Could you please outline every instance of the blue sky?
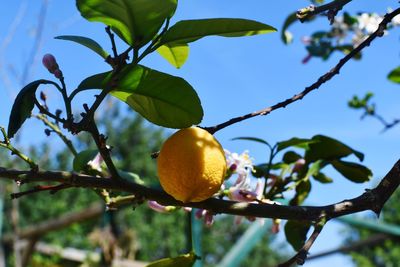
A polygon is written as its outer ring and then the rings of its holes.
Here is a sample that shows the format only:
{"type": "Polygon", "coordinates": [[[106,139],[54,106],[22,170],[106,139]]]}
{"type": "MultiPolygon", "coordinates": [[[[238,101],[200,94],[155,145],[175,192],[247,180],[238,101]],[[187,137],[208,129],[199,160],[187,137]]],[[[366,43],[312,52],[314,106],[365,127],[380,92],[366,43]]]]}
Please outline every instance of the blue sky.
{"type": "MultiPolygon", "coordinates": [[[[374,91],[379,112],[389,119],[397,117],[400,87],[387,81],[386,76],[389,71],[399,65],[399,31],[395,28],[389,35],[376,41],[365,50],[362,61],[351,61],[342,69],[341,74],[300,101],[267,116],[251,119],[220,131],[216,136],[225,148],[238,152],[248,149],[257,163],[266,162],[268,153],[264,148],[254,143],[229,140],[238,136],[252,136],[262,138],[272,143],[294,137],[308,138],[318,134],[324,134],[340,140],[366,155],[364,163],[373,170],[375,179],[369,184],[355,184],[348,182],[337,173],[331,172],[335,182],[330,185],[314,184],[309,203],[322,205],[357,196],[373,184],[389,170],[398,158],[400,126],[381,135],[381,125],[372,119],[359,120],[359,113],[347,108],[347,101],[355,94],[362,95],[367,91],[374,91]]],[[[223,38],[215,37],[205,38],[190,45],[191,52],[187,63],[178,71],[156,54],[151,56],[142,63],[153,68],[182,77],[192,84],[200,96],[205,113],[201,126],[210,126],[234,117],[272,105],[301,91],[336,64],[342,55],[336,53],[326,62],[313,58],[306,66],[300,62],[307,55],[300,38],[317,30],[328,29],[326,19],[319,19],[315,23],[294,25],[291,29],[295,36],[295,42],[288,46],[282,44],[279,33],[243,38],[223,38]]],[[[73,1],[50,1],[41,44],[37,59],[28,81],[41,78],[52,79],[40,63],[41,56],[48,52],[55,55],[65,75],[67,84],[71,90],[89,75],[108,70],[108,66],[95,54],[73,43],[52,39],[58,35],[85,35],[96,40],[109,50],[110,45],[101,23],[88,23],[78,15],[73,1]]],[[[6,7],[0,10],[0,44],[9,35],[10,26],[19,10],[25,10],[11,41],[5,50],[0,46],[0,67],[10,81],[11,87],[4,83],[4,75],[0,83],[0,126],[6,126],[13,99],[22,87],[13,76],[10,67],[19,72],[29,56],[41,1],[20,1],[9,1],[6,7]]],[[[253,19],[272,25],[279,30],[288,14],[309,4],[309,1],[267,1],[197,0],[185,1],[181,0],[174,21],[193,18],[232,17],[253,19]]],[[[341,243],[340,224],[332,222],[328,224],[312,249],[311,253],[331,248],[341,243]]],[[[396,7],[399,2],[394,1],[353,1],[348,6],[348,11],[359,11],[384,13],[389,6],[396,7]]],[[[305,266],[320,266],[324,264],[339,266],[353,266],[344,256],[333,256],[310,262],[305,266]]],[[[41,125],[32,119],[24,127],[37,130],[38,134],[24,132],[22,141],[24,145],[43,139],[41,125]]],[[[46,90],[51,100],[59,98],[54,91],[46,90]]],[[[87,93],[80,101],[92,101],[87,93]]]]}

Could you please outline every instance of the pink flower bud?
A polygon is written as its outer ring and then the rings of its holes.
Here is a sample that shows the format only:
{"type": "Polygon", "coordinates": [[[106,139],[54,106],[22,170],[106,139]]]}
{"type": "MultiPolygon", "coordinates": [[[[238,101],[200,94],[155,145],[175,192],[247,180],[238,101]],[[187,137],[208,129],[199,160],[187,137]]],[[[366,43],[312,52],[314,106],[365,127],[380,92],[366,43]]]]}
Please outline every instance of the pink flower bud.
{"type": "Polygon", "coordinates": [[[95,170],[99,172],[102,172],[102,168],[101,166],[104,161],[100,153],[97,153],[95,157],[87,163],[87,165],[90,169],[95,170]]]}
{"type": "Polygon", "coordinates": [[[249,202],[253,201],[257,199],[257,194],[254,192],[234,187],[231,187],[229,190],[228,197],[232,200],[242,202],[249,202]]]}
{"type": "Polygon", "coordinates": [[[191,212],[192,210],[192,208],[190,207],[183,207],[183,210],[186,212],[191,212]]]}
{"type": "Polygon", "coordinates": [[[174,206],[165,206],[160,204],[155,201],[149,201],[147,202],[149,207],[154,210],[161,213],[166,213],[172,211],[176,209],[174,206]]]}
{"type": "Polygon", "coordinates": [[[51,54],[46,54],[45,56],[44,54],[42,61],[43,65],[47,68],[50,73],[54,74],[55,71],[59,69],[59,67],[54,56],[51,54]]]}
{"type": "Polygon", "coordinates": [[[55,77],[59,79],[63,77],[63,75],[60,69],[56,69],[53,74],[54,74],[55,77]]]}
{"type": "Polygon", "coordinates": [[[211,227],[214,222],[214,215],[210,212],[208,210],[204,216],[204,220],[205,224],[207,227],[211,227]]]}
{"type": "Polygon", "coordinates": [[[198,219],[200,219],[206,214],[206,210],[202,209],[198,209],[195,213],[195,217],[198,219]]]}
{"type": "Polygon", "coordinates": [[[265,179],[258,179],[257,182],[255,190],[254,194],[255,193],[257,195],[257,199],[260,200],[263,198],[263,194],[265,183],[265,179]]]}
{"type": "Polygon", "coordinates": [[[306,162],[305,159],[301,158],[296,161],[292,171],[293,173],[297,173],[301,171],[306,162]]]}
{"type": "Polygon", "coordinates": [[[274,234],[277,234],[280,230],[280,224],[281,220],[279,219],[273,219],[273,223],[271,228],[271,232],[274,234]]]}
{"type": "Polygon", "coordinates": [[[237,168],[237,164],[233,163],[233,164],[229,166],[229,171],[230,171],[234,172],[237,168]]]}

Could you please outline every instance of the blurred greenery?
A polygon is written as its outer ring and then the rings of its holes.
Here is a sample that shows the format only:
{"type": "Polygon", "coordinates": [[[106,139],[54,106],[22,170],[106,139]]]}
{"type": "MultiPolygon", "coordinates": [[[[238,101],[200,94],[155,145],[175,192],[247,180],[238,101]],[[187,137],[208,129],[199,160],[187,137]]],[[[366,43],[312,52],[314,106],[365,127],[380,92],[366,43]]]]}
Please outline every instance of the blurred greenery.
{"type": "MultiPolygon", "coordinates": [[[[356,266],[369,267],[392,267],[399,266],[400,258],[400,243],[398,238],[392,238],[388,237],[385,241],[377,245],[370,247],[364,247],[360,250],[349,253],[356,266]]],[[[384,207],[380,218],[386,223],[396,225],[400,225],[400,213],[398,212],[400,209],[400,192],[396,191],[389,200],[384,207]]],[[[347,242],[354,242],[366,239],[378,233],[363,229],[351,228],[351,231],[349,228],[349,236],[347,242]]]]}

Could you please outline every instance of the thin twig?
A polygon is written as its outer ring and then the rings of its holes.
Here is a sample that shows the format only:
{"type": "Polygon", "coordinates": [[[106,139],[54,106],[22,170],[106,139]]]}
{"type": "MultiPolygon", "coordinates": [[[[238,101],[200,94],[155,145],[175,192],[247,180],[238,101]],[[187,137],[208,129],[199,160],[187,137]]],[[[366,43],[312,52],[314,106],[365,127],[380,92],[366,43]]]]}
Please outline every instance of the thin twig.
{"type": "Polygon", "coordinates": [[[301,22],[303,22],[309,19],[314,16],[327,11],[328,12],[328,16],[332,24],[332,22],[334,17],[337,13],[339,11],[347,4],[353,0],[336,0],[329,3],[319,6],[312,6],[304,8],[298,11],[296,15],[301,22]]]}
{"type": "Polygon", "coordinates": [[[212,134],[226,127],[239,122],[258,116],[263,115],[267,115],[273,111],[277,109],[284,108],[288,105],[300,100],[312,91],[319,88],[323,84],[338,74],[341,69],[348,61],[359,53],[366,47],[369,46],[374,39],[382,36],[388,24],[396,15],[400,14],[400,7],[392,12],[385,15],[377,30],[373,33],[364,41],[358,46],[340,60],[335,67],[323,75],[319,77],[319,79],[311,85],[307,87],[301,92],[295,95],[291,98],[289,98],[272,106],[263,109],[255,112],[249,113],[245,115],[233,118],[227,121],[217,125],[209,127],[204,127],[204,129],[208,131],[212,134]]]}
{"type": "Polygon", "coordinates": [[[49,121],[46,116],[42,114],[37,114],[39,115],[34,115],[32,116],[40,120],[47,126],[55,133],[56,133],[65,144],[74,156],[76,156],[78,153],[73,144],[71,140],[66,137],[62,132],[60,128],[55,124],[49,121]]]}
{"type": "Polygon", "coordinates": [[[0,142],[0,147],[3,147],[12,152],[10,153],[17,156],[24,161],[30,166],[31,170],[35,170],[34,171],[38,170],[38,165],[31,159],[16,148],[11,144],[6,132],[5,128],[1,127],[0,126],[0,130],[3,136],[4,140],[5,141],[0,142]]]}
{"type": "Polygon", "coordinates": [[[36,98],[35,96],[34,101],[34,103],[37,108],[38,108],[40,113],[44,114],[49,117],[50,117],[56,121],[61,123],[64,124],[67,122],[66,120],[57,116],[49,111],[43,106],[42,106],[36,98]]]}
{"type": "Polygon", "coordinates": [[[106,142],[106,138],[104,135],[100,134],[96,124],[93,121],[88,131],[92,136],[92,137],[95,142],[100,154],[105,162],[110,173],[113,179],[117,179],[118,180],[122,179],[118,172],[118,171],[113,162],[110,153],[110,149],[107,147],[106,142]]]}
{"type": "Polygon", "coordinates": [[[322,222],[318,223],[314,226],[314,230],[313,232],[302,248],[291,258],[287,261],[283,263],[278,265],[278,267],[289,267],[296,263],[299,265],[303,265],[304,264],[310,249],[321,232],[324,226],[325,222],[321,223],[322,222]]]}
{"type": "Polygon", "coordinates": [[[108,25],[105,29],[105,30],[109,37],[111,42],[113,54],[114,58],[118,57],[117,47],[116,46],[115,39],[115,35],[112,33],[110,25],[109,27],[108,25]]]}
{"type": "Polygon", "coordinates": [[[26,195],[28,195],[40,192],[46,191],[50,191],[50,194],[54,194],[59,191],[63,189],[66,189],[72,187],[71,185],[65,184],[61,184],[57,185],[44,186],[40,185],[36,186],[35,187],[29,190],[19,192],[10,194],[10,195],[12,199],[16,199],[26,195]]]}

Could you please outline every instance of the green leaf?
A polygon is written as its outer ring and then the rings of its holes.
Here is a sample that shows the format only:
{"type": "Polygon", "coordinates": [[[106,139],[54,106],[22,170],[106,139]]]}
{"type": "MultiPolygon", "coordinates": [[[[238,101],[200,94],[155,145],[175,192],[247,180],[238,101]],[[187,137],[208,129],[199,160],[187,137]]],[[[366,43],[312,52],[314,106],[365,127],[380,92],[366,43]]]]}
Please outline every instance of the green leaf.
{"type": "Polygon", "coordinates": [[[366,182],[370,180],[372,176],[372,171],[366,167],[360,164],[345,161],[335,160],[331,162],[331,163],[334,168],[346,178],[351,181],[357,183],[362,183],[366,182]]]}
{"type": "Polygon", "coordinates": [[[130,172],[123,171],[119,170],[118,172],[121,177],[125,179],[133,182],[137,184],[144,185],[144,181],[142,180],[138,174],[130,172]]]}
{"type": "Polygon", "coordinates": [[[313,162],[321,159],[326,160],[333,160],[348,156],[348,155],[353,154],[361,161],[364,159],[364,155],[362,153],[355,150],[335,139],[326,136],[320,135],[316,135],[310,140],[315,141],[309,144],[309,148],[306,150],[305,159],[309,162],[313,162]]]}
{"type": "Polygon", "coordinates": [[[296,251],[300,250],[304,245],[306,240],[307,240],[307,234],[311,226],[311,222],[301,221],[288,221],[285,225],[284,229],[286,238],[293,248],[296,251]]]}
{"type": "Polygon", "coordinates": [[[167,44],[160,46],[157,50],[158,53],[172,65],[179,69],[186,61],[188,57],[189,53],[189,46],[186,44],[167,44]]]}
{"type": "Polygon", "coordinates": [[[311,141],[312,143],[312,140],[308,139],[304,139],[295,137],[288,140],[279,142],[277,144],[277,150],[278,152],[289,147],[294,146],[292,147],[306,148],[311,141]]]}
{"type": "Polygon", "coordinates": [[[325,183],[324,184],[328,183],[332,183],[333,181],[333,179],[325,175],[324,173],[318,172],[318,173],[313,175],[313,178],[317,181],[321,183],[325,183]]]}
{"type": "Polygon", "coordinates": [[[189,267],[193,266],[196,260],[196,256],[193,252],[189,252],[191,253],[181,255],[177,257],[173,258],[166,258],[155,261],[145,266],[148,267],[189,267]]]}
{"type": "MultiPolygon", "coordinates": [[[[257,178],[265,177],[267,175],[268,169],[268,163],[262,163],[264,164],[260,164],[253,166],[254,170],[254,172],[252,172],[252,175],[257,178]]],[[[276,164],[272,164],[269,168],[270,172],[272,170],[275,170],[286,169],[290,167],[290,165],[283,163],[274,163],[276,164]]]]}
{"type": "Polygon", "coordinates": [[[328,164],[327,162],[322,160],[319,160],[315,162],[311,164],[311,165],[307,172],[306,177],[309,178],[311,176],[317,175],[320,171],[323,168],[328,164]]]}
{"type": "MultiPolygon", "coordinates": [[[[201,105],[200,100],[191,85],[181,78],[164,73],[139,65],[135,66],[127,65],[118,76],[118,83],[115,90],[110,93],[115,97],[128,104],[129,106],[151,122],[161,126],[173,128],[185,128],[201,122],[203,115],[203,111],[201,105]]],[[[106,88],[112,76],[112,72],[108,72],[92,76],[86,79],[78,86],[78,90],[95,89],[102,89],[106,88]]]]}
{"type": "Polygon", "coordinates": [[[295,196],[291,199],[290,204],[291,205],[301,205],[308,196],[311,190],[311,183],[309,179],[305,179],[301,181],[296,185],[296,192],[295,196]]]}
{"type": "Polygon", "coordinates": [[[243,140],[252,141],[267,145],[267,146],[271,148],[270,144],[266,141],[260,138],[250,137],[238,137],[231,139],[234,140],[243,140]]]}
{"type": "Polygon", "coordinates": [[[174,13],[177,5],[177,0],[110,0],[106,1],[100,0],[76,0],[77,7],[83,17],[90,21],[102,22],[106,25],[111,26],[114,32],[123,40],[130,45],[140,48],[153,39],[167,18],[171,17],[174,13]]]}
{"type": "Polygon", "coordinates": [[[103,58],[106,59],[109,55],[97,42],[89,38],[80,36],[76,36],[64,35],[63,36],[59,36],[55,37],[55,39],[66,40],[74,42],[82,45],[90,49],[99,55],[103,58]]]}
{"type": "Polygon", "coordinates": [[[400,66],[394,69],[389,73],[387,78],[391,81],[395,83],[400,83],[400,66]]]}
{"type": "Polygon", "coordinates": [[[344,12],[343,15],[343,19],[344,23],[348,25],[349,26],[351,26],[357,23],[358,23],[358,21],[357,17],[353,16],[351,16],[348,12],[344,12]]]}
{"type": "Polygon", "coordinates": [[[160,45],[175,43],[187,43],[195,41],[204,37],[214,35],[226,37],[237,37],[254,35],[274,32],[277,30],[269,25],[261,23],[256,21],[243,19],[223,18],[217,18],[213,19],[185,20],[178,22],[169,29],[162,37],[160,41],[160,45]]]}
{"type": "Polygon", "coordinates": [[[30,83],[23,88],[18,94],[14,102],[9,119],[8,131],[7,132],[8,138],[13,138],[14,136],[21,127],[27,118],[29,118],[34,107],[35,94],[38,87],[42,84],[47,84],[51,81],[43,80],[37,80],[30,83]]]}
{"type": "Polygon", "coordinates": [[[88,162],[94,159],[98,152],[98,150],[91,149],[89,150],[85,150],[80,152],[74,157],[73,162],[73,169],[75,172],[79,172],[87,170],[87,166],[88,162]]]}
{"type": "Polygon", "coordinates": [[[282,159],[283,161],[284,162],[288,164],[296,162],[298,159],[303,158],[300,155],[293,151],[289,151],[285,153],[282,159]]]}
{"type": "Polygon", "coordinates": [[[287,30],[289,27],[290,26],[297,21],[298,21],[297,16],[296,17],[297,12],[294,12],[287,17],[282,28],[281,33],[281,37],[282,41],[286,44],[288,44],[292,42],[293,38],[292,34],[287,30]]]}

